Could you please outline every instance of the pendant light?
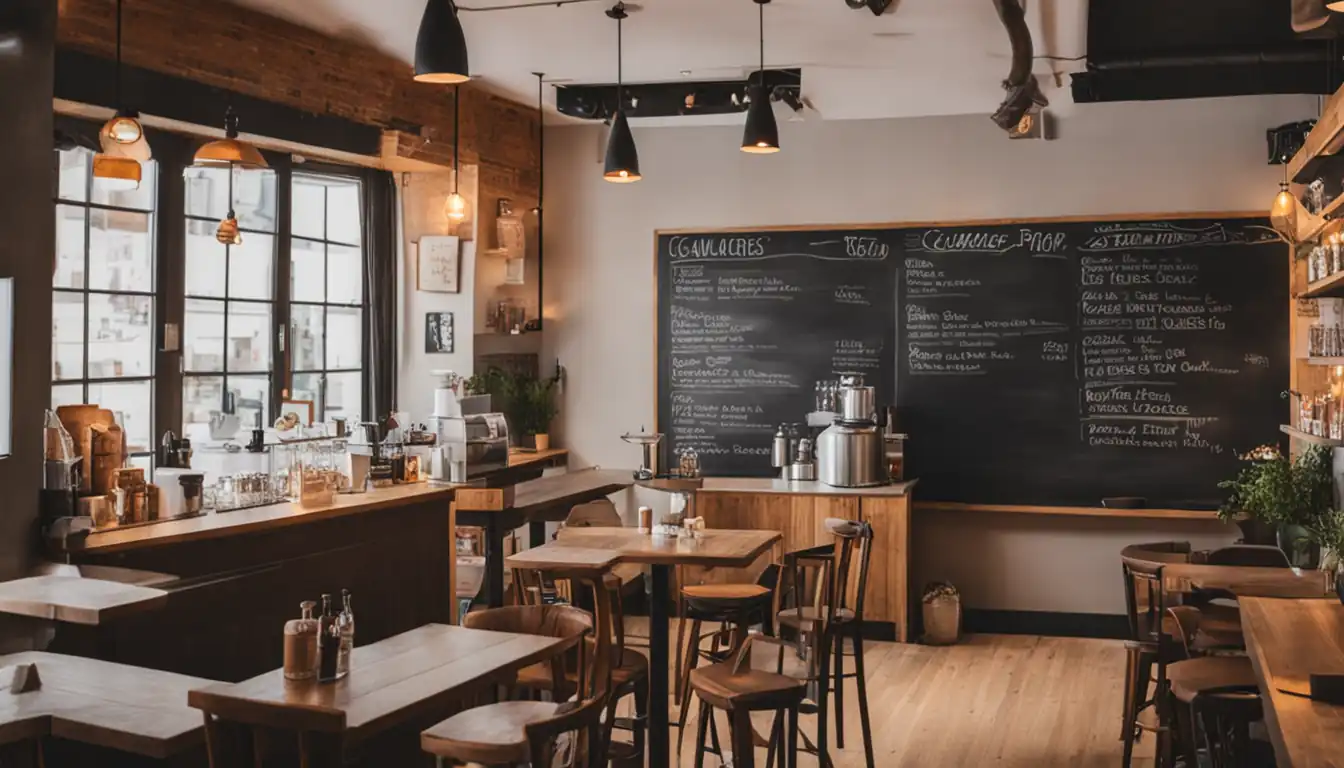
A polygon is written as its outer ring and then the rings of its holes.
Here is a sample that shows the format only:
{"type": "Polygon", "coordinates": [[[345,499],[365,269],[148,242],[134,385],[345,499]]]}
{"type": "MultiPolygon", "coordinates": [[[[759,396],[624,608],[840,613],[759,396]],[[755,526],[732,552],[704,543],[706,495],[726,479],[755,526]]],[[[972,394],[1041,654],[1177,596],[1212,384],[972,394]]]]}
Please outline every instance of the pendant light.
{"type": "Polygon", "coordinates": [[[142,177],[140,162],[151,160],[151,151],[136,111],[124,109],[122,50],[123,11],[122,0],[118,0],[116,10],[116,69],[115,94],[116,114],[102,126],[99,133],[100,151],[93,159],[93,177],[102,180],[105,189],[124,191],[137,189],[142,177]]]}
{"type": "Polygon", "coordinates": [[[1289,184],[1286,180],[1280,183],[1280,190],[1273,202],[1270,212],[1270,225],[1289,242],[1294,244],[1297,242],[1299,202],[1289,189],[1289,184]]]}
{"type": "Polygon", "coordinates": [[[759,24],[760,40],[760,60],[759,83],[749,89],[750,104],[748,109],[744,134],[741,150],[748,153],[759,154],[775,153],[780,151],[778,127],[768,91],[765,86],[764,55],[764,32],[763,17],[764,5],[771,0],[754,0],[758,5],[760,20],[759,24]]]}
{"type": "Polygon", "coordinates": [[[468,53],[464,32],[453,0],[428,0],[419,28],[416,41],[414,59],[415,70],[414,81],[441,84],[458,84],[469,80],[468,53]]]}
{"type": "Polygon", "coordinates": [[[624,111],[623,90],[623,53],[622,22],[628,15],[625,4],[619,1],[614,7],[606,12],[607,17],[617,20],[618,32],[618,71],[617,108],[611,125],[605,159],[604,179],[616,183],[632,183],[640,180],[638,152],[624,111]]]}
{"type": "Polygon", "coordinates": [[[1331,0],[1326,3],[1326,8],[1332,11],[1344,13],[1344,0],[1331,0]]]}
{"type": "Polygon", "coordinates": [[[460,138],[460,101],[461,95],[460,86],[454,88],[454,133],[453,156],[453,191],[445,203],[445,214],[450,220],[460,221],[466,217],[466,201],[459,192],[460,168],[459,150],[460,138]]]}
{"type": "Polygon", "coordinates": [[[195,154],[193,164],[197,166],[208,167],[255,169],[266,169],[268,165],[261,153],[253,146],[238,139],[238,119],[232,108],[227,107],[225,121],[226,138],[210,142],[199,148],[195,154]]]}

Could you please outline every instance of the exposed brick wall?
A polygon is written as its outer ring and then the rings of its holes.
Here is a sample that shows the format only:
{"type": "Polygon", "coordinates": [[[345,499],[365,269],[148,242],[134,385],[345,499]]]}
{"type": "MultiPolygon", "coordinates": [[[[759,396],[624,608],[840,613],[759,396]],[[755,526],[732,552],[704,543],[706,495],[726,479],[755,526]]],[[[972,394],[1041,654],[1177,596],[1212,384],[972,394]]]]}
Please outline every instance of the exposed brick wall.
{"type": "MultiPolygon", "coordinates": [[[[360,123],[393,128],[421,126],[430,143],[423,151],[427,159],[451,158],[453,119],[453,88],[413,82],[408,64],[359,42],[337,39],[274,17],[217,0],[136,0],[123,4],[123,58],[128,64],[185,78],[316,113],[328,113],[360,123]]],[[[514,194],[536,196],[538,119],[534,109],[468,86],[462,89],[462,162],[481,164],[483,177],[508,178],[514,194]]],[[[114,58],[115,0],[61,0],[57,45],[114,58]]]]}

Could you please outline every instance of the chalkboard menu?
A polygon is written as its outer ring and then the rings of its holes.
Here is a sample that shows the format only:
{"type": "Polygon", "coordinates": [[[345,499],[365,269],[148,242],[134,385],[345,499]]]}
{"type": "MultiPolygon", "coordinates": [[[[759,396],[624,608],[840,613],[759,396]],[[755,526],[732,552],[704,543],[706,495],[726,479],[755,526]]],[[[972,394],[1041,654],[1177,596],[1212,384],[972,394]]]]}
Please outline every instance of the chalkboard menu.
{"type": "Polygon", "coordinates": [[[659,427],[665,434],[665,459],[687,447],[695,449],[706,473],[721,476],[761,476],[770,474],[770,441],[779,423],[800,422],[814,409],[816,381],[831,379],[837,371],[859,371],[886,396],[893,392],[896,351],[895,290],[898,235],[892,232],[778,231],[757,233],[675,234],[659,236],[659,427]]]}
{"type": "Polygon", "coordinates": [[[1217,482],[1236,473],[1238,453],[1277,439],[1288,381],[1288,291],[1286,248],[1263,220],[1237,218],[1091,222],[1075,221],[837,231],[659,235],[659,417],[671,456],[682,447],[696,447],[708,475],[769,475],[769,440],[779,422],[799,422],[812,407],[814,381],[848,369],[867,372],[881,403],[896,403],[902,431],[908,432],[907,474],[921,479],[920,498],[978,503],[1094,506],[1108,496],[1144,496],[1151,506],[1205,506],[1218,502],[1217,482]]]}

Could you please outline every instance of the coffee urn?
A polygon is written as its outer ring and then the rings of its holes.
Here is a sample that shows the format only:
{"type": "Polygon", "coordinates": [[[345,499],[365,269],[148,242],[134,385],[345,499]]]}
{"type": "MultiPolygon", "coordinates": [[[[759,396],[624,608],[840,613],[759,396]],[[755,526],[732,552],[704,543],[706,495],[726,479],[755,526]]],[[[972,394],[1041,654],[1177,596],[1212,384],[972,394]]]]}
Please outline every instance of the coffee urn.
{"type": "Polygon", "coordinates": [[[885,457],[883,430],[876,421],[875,388],[863,384],[862,376],[857,374],[845,374],[840,377],[838,414],[831,426],[822,432],[817,439],[818,479],[827,485],[850,488],[888,485],[890,477],[885,457]]]}

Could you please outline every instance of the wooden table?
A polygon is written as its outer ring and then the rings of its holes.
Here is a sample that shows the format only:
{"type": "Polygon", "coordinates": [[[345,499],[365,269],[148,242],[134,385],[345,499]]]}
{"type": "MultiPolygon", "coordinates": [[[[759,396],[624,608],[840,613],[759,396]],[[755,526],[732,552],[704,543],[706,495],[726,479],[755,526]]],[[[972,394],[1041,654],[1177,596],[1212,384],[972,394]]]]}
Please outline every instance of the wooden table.
{"type": "Polygon", "coordinates": [[[555,541],[514,555],[508,559],[510,567],[532,569],[558,569],[580,565],[608,568],[621,562],[651,565],[650,640],[650,722],[648,742],[650,768],[665,768],[669,765],[668,668],[670,670],[668,612],[671,597],[669,590],[672,568],[677,565],[746,568],[782,538],[780,531],[707,529],[703,537],[693,541],[650,536],[629,528],[564,529],[555,541]]]}
{"type": "Polygon", "coordinates": [[[1222,589],[1237,595],[1269,596],[1291,598],[1320,598],[1328,595],[1331,586],[1327,573],[1322,571],[1236,566],[1222,566],[1187,563],[1164,565],[1161,571],[1165,589],[1169,592],[1185,593],[1198,589],[1222,589]]]}
{"type": "Polygon", "coordinates": [[[1263,694],[1265,717],[1280,768],[1344,768],[1344,707],[1310,700],[1308,679],[1310,674],[1344,674],[1344,607],[1337,600],[1315,599],[1281,599],[1248,597],[1239,600],[1243,632],[1248,652],[1263,694]]]}
{"type": "Polygon", "coordinates": [[[498,607],[504,603],[504,540],[510,532],[526,524],[530,530],[530,546],[538,547],[545,543],[545,523],[563,521],[575,505],[597,500],[628,487],[634,483],[632,471],[589,469],[535,479],[517,485],[511,498],[499,488],[483,492],[468,489],[458,499],[456,524],[480,527],[485,531],[486,578],[483,587],[487,606],[498,607]],[[472,503],[467,499],[478,499],[480,503],[472,503]]]}
{"type": "Polygon", "coordinates": [[[0,612],[48,620],[86,625],[97,625],[127,616],[160,609],[167,603],[168,593],[159,589],[91,578],[64,576],[34,576],[0,583],[0,612]]]}
{"type": "Polygon", "coordinates": [[[339,761],[344,753],[393,728],[415,727],[418,731],[450,715],[462,697],[488,684],[510,681],[519,669],[549,658],[577,643],[577,638],[561,638],[492,632],[438,624],[429,625],[353,650],[350,676],[331,684],[286,681],[279,669],[236,684],[221,684],[190,691],[187,703],[220,721],[220,730],[236,749],[244,749],[246,738],[236,739],[239,726],[273,728],[315,735],[326,745],[327,753],[339,761]]]}
{"type": "Polygon", "coordinates": [[[39,652],[24,652],[0,657],[0,669],[27,664],[36,665],[41,687],[25,693],[10,693],[7,688],[0,692],[0,744],[49,736],[164,760],[199,747],[205,742],[201,716],[186,705],[187,691],[214,683],[209,680],[78,657],[39,652]]]}

